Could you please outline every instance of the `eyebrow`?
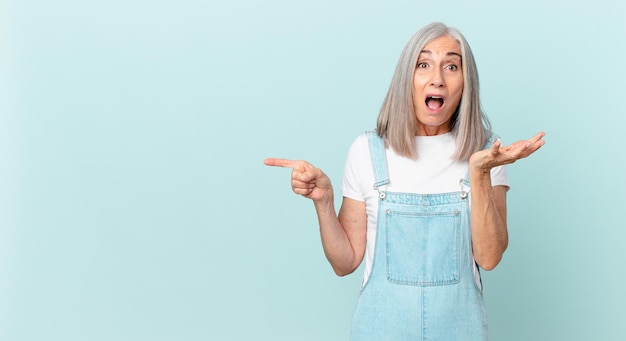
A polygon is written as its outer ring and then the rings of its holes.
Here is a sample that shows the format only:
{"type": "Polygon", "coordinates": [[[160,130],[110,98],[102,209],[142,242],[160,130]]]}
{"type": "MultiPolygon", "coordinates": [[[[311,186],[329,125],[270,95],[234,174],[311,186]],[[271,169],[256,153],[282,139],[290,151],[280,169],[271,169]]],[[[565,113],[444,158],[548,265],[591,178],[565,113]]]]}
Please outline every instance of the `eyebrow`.
{"type": "MultiPolygon", "coordinates": [[[[458,52],[453,52],[451,51],[446,53],[446,56],[457,56],[462,59],[462,58],[461,54],[457,53],[458,52]]],[[[422,50],[420,53],[432,54],[433,53],[429,50],[422,50]]]]}

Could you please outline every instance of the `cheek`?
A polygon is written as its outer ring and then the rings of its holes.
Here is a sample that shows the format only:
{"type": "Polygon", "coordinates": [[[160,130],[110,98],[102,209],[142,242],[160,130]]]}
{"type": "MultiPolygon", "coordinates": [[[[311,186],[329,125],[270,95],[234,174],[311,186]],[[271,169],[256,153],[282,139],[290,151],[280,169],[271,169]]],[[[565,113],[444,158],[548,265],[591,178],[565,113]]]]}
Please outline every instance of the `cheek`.
{"type": "Polygon", "coordinates": [[[413,77],[413,91],[417,91],[421,88],[423,87],[423,83],[425,83],[418,77],[413,77]]]}
{"type": "Polygon", "coordinates": [[[456,109],[460,103],[463,93],[463,82],[459,82],[461,83],[457,84],[451,94],[451,98],[454,102],[453,108],[454,107],[456,111],[456,109]]]}
{"type": "Polygon", "coordinates": [[[414,78],[413,86],[412,89],[412,93],[413,101],[415,102],[419,102],[421,98],[422,101],[423,100],[424,92],[424,88],[422,84],[418,80],[414,78]]]}
{"type": "Polygon", "coordinates": [[[462,96],[464,88],[464,83],[462,77],[459,82],[456,84],[454,92],[456,98],[457,96],[460,100],[461,95],[462,96]]]}

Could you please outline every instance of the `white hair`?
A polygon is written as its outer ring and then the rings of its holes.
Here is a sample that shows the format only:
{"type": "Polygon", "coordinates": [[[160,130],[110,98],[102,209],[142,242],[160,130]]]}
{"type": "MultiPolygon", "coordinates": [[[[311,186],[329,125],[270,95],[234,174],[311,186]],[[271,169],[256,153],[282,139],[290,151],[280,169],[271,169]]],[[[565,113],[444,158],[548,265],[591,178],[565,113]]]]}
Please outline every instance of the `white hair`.
{"type": "Polygon", "coordinates": [[[404,47],[397,65],[388,91],[379,114],[377,124],[377,133],[399,154],[413,159],[417,158],[416,136],[417,132],[417,120],[413,102],[413,78],[418,57],[420,53],[428,43],[440,37],[447,35],[458,41],[461,49],[463,78],[464,82],[462,96],[458,106],[451,118],[450,129],[457,141],[457,151],[454,157],[459,160],[469,160],[472,153],[482,149],[490,135],[490,124],[481,107],[479,95],[479,82],[476,64],[470,47],[463,35],[456,29],[437,22],[425,26],[413,35],[404,47]]]}

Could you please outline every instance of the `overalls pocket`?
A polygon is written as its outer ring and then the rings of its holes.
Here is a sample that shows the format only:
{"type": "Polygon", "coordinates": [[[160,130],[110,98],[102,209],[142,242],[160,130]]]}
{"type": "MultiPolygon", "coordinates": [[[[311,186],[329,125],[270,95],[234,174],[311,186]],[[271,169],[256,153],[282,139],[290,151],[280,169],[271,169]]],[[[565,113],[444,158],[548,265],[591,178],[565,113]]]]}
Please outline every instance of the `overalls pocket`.
{"type": "Polygon", "coordinates": [[[386,220],[387,279],[392,282],[398,284],[420,286],[435,286],[456,284],[459,280],[460,258],[460,211],[452,211],[420,212],[413,211],[409,208],[405,209],[395,207],[385,210],[386,220]]]}

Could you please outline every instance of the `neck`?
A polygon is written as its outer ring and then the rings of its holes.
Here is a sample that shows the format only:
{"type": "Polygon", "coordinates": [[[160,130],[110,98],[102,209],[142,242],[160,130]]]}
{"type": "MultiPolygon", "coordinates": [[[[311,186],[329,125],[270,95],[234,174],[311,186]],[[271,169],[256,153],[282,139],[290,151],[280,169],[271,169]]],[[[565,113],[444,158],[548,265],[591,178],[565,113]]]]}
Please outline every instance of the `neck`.
{"type": "Polygon", "coordinates": [[[444,134],[450,132],[450,131],[449,127],[445,126],[430,126],[418,125],[417,134],[417,136],[432,136],[444,134]]]}

